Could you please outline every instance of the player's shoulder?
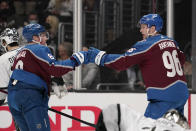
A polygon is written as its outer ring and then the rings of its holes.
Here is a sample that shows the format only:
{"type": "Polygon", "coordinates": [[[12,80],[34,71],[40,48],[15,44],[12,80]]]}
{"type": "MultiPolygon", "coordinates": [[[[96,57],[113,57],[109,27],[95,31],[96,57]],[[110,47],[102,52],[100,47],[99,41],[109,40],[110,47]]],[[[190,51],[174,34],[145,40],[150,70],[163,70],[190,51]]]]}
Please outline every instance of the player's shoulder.
{"type": "Polygon", "coordinates": [[[48,47],[40,44],[30,44],[23,47],[23,50],[25,50],[25,49],[30,51],[35,54],[39,54],[47,51],[50,49],[48,47]]]}
{"type": "Polygon", "coordinates": [[[50,49],[46,46],[38,44],[30,44],[32,45],[28,45],[24,47],[24,51],[25,50],[31,51],[30,52],[32,55],[45,60],[48,60],[48,58],[52,59],[56,59],[51,55],[51,53],[50,49]]]}
{"type": "Polygon", "coordinates": [[[171,41],[175,41],[173,39],[168,37],[164,35],[159,34],[159,35],[148,37],[147,39],[140,41],[139,41],[134,45],[140,47],[141,47],[145,50],[150,48],[157,44],[158,43],[163,42],[161,41],[166,41],[170,40],[171,41]]]}
{"type": "Polygon", "coordinates": [[[18,51],[18,49],[14,49],[14,50],[9,51],[0,56],[0,62],[1,62],[10,58],[11,57],[16,55],[18,51]]]}
{"type": "Polygon", "coordinates": [[[23,47],[31,50],[41,50],[49,47],[39,44],[29,44],[23,47]]]}
{"type": "Polygon", "coordinates": [[[141,52],[142,50],[142,52],[149,49],[150,48],[152,44],[146,39],[144,40],[138,41],[133,47],[133,49],[137,49],[137,51],[141,52]]]}
{"type": "Polygon", "coordinates": [[[12,64],[15,57],[16,54],[13,54],[9,52],[6,53],[0,56],[0,63],[1,67],[6,65],[7,67],[11,62],[12,64]]]}
{"type": "Polygon", "coordinates": [[[159,35],[157,36],[153,37],[155,38],[151,38],[155,41],[151,42],[154,44],[152,45],[160,44],[158,43],[169,41],[175,44],[175,45],[178,49],[179,44],[177,43],[178,42],[173,39],[173,38],[163,35],[159,35]]]}
{"type": "Polygon", "coordinates": [[[174,39],[164,35],[159,34],[161,35],[154,36],[149,38],[148,41],[153,44],[155,44],[159,43],[163,41],[174,41],[175,43],[175,40],[174,39]]]}
{"type": "Polygon", "coordinates": [[[9,54],[8,53],[4,53],[4,54],[0,56],[0,63],[4,62],[9,56],[9,54]]]}
{"type": "Polygon", "coordinates": [[[169,41],[167,40],[172,41],[173,41],[173,39],[168,37],[168,36],[163,35],[159,34],[158,35],[147,38],[147,42],[145,43],[148,43],[150,45],[154,45],[161,42],[162,41],[169,41]]]}

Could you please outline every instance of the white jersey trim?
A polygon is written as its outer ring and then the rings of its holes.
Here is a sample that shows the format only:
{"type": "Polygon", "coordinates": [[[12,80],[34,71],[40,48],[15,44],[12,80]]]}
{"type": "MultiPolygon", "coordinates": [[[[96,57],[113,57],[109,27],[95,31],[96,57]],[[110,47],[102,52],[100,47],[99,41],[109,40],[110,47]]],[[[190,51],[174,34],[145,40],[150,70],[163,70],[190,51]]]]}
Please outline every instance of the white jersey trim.
{"type": "Polygon", "coordinates": [[[154,89],[163,90],[167,89],[173,85],[174,85],[178,82],[185,83],[183,84],[187,85],[187,83],[181,80],[178,80],[174,82],[167,86],[162,88],[156,87],[148,87],[146,90],[146,91],[150,89],[154,89]]]}
{"type": "MultiPolygon", "coordinates": [[[[126,56],[134,56],[140,54],[147,52],[149,50],[156,45],[162,41],[171,40],[169,41],[173,41],[175,40],[167,39],[163,39],[161,40],[160,40],[150,46],[150,47],[143,51],[135,53],[128,55],[126,56]]],[[[125,56],[122,56],[112,61],[104,63],[106,64],[110,64],[115,62],[123,57],[127,57],[125,56]]]]}
{"type": "MultiPolygon", "coordinates": [[[[48,64],[49,65],[51,65],[49,62],[43,59],[36,55],[30,50],[28,48],[24,48],[20,51],[29,50],[27,51],[31,52],[31,54],[41,61],[42,61],[48,64]]],[[[57,67],[63,67],[64,69],[64,67],[72,69],[74,68],[72,66],[68,66],[58,65],[54,65],[57,67]]],[[[52,62],[52,64],[53,64],[53,63],[52,62]]]]}

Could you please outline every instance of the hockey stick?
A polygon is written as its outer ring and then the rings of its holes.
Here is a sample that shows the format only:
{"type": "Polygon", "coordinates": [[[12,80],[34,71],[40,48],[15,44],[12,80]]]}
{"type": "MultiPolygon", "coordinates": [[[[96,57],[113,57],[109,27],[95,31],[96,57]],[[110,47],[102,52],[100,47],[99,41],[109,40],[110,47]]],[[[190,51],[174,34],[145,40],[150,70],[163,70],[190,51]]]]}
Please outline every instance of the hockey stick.
{"type": "Polygon", "coordinates": [[[49,110],[56,113],[64,116],[77,121],[83,123],[92,127],[96,128],[96,125],[82,120],[72,116],[64,113],[51,108],[48,108],[48,110],[49,110]]]}
{"type": "Polygon", "coordinates": [[[0,87],[0,90],[8,89],[8,87],[0,87]]]}
{"type": "MultiPolygon", "coordinates": [[[[49,110],[56,113],[64,116],[69,118],[80,122],[90,126],[96,128],[96,125],[82,120],[72,116],[64,113],[51,108],[48,108],[48,110],[49,110]]],[[[9,103],[7,102],[6,102],[1,105],[0,106],[6,105],[9,103]]]]}
{"type": "MultiPolygon", "coordinates": [[[[90,126],[96,128],[96,125],[82,120],[72,116],[64,113],[51,108],[48,108],[48,110],[49,110],[56,113],[64,116],[69,118],[80,122],[90,126]]],[[[7,102],[3,104],[2,105],[8,104],[7,103],[7,102]]],[[[5,93],[7,94],[6,90],[5,93]]]]}
{"type": "Polygon", "coordinates": [[[8,88],[7,87],[5,88],[0,88],[0,92],[3,93],[8,94],[8,92],[3,90],[8,88]]]}
{"type": "Polygon", "coordinates": [[[3,91],[8,88],[6,87],[0,87],[0,92],[7,94],[9,93],[7,91],[3,91]]]}

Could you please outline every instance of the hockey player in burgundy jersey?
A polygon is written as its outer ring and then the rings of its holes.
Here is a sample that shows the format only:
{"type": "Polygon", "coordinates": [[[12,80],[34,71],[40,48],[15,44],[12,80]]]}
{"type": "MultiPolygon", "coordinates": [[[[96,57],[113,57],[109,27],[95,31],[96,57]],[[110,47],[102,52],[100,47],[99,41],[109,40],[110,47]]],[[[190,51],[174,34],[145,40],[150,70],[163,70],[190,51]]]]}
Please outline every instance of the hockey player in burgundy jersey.
{"type": "Polygon", "coordinates": [[[182,115],[184,111],[184,106],[189,96],[187,85],[183,72],[182,65],[184,64],[185,60],[184,54],[180,50],[177,42],[170,38],[166,36],[159,34],[162,28],[163,24],[162,18],[157,14],[149,14],[142,17],[139,22],[140,26],[140,31],[143,36],[143,40],[138,42],[124,54],[105,54],[105,52],[94,48],[91,48],[89,51],[91,55],[90,62],[94,62],[98,65],[105,66],[118,70],[124,70],[133,65],[138,64],[141,70],[147,93],[147,98],[149,102],[148,106],[145,113],[145,117],[150,117],[155,119],[159,118],[170,109],[174,108],[178,110],[182,115]]]}
{"type": "Polygon", "coordinates": [[[51,80],[51,76],[60,76],[72,70],[77,66],[83,63],[88,63],[86,58],[87,52],[83,51],[73,54],[71,58],[67,60],[61,61],[57,61],[53,56],[50,51],[50,49],[46,46],[46,42],[48,38],[44,27],[38,24],[30,24],[25,26],[23,30],[23,36],[28,40],[28,45],[24,46],[19,52],[16,56],[12,69],[13,71],[10,81],[8,89],[8,102],[9,108],[11,112],[17,123],[22,131],[50,131],[50,127],[48,115],[48,94],[51,80]]]}

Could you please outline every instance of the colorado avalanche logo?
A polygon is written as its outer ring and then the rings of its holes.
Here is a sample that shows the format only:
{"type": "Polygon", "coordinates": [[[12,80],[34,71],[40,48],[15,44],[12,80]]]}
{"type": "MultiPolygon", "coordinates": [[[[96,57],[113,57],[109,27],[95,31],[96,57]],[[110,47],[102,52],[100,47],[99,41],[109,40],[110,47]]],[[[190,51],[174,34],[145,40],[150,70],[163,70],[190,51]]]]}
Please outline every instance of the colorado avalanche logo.
{"type": "Polygon", "coordinates": [[[48,54],[48,56],[50,59],[54,59],[54,57],[50,54],[48,54]]]}
{"type": "Polygon", "coordinates": [[[130,52],[130,53],[134,51],[135,50],[137,49],[135,48],[131,48],[126,52],[130,52]]]}

